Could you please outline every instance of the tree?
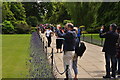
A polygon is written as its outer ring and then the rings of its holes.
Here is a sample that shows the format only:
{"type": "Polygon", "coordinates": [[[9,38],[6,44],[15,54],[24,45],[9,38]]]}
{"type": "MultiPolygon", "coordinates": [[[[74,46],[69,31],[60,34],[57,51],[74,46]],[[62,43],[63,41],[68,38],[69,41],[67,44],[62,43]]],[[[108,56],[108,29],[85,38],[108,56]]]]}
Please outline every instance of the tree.
{"type": "Polygon", "coordinates": [[[11,3],[7,2],[3,2],[2,9],[2,19],[3,23],[5,20],[11,21],[14,20],[12,21],[16,20],[13,13],[10,9],[11,3]]]}
{"type": "Polygon", "coordinates": [[[28,3],[24,2],[23,2],[26,13],[27,18],[31,16],[35,16],[38,20],[40,22],[42,22],[42,16],[44,16],[45,10],[45,6],[47,6],[47,4],[45,5],[44,1],[43,3],[31,2],[26,2],[28,3]]]}
{"type": "Polygon", "coordinates": [[[26,17],[26,13],[24,12],[26,12],[24,6],[23,8],[23,4],[20,2],[11,2],[10,10],[11,10],[14,15],[14,16],[16,19],[17,20],[21,20],[25,21],[26,17]]]}
{"type": "Polygon", "coordinates": [[[98,10],[98,14],[97,21],[100,25],[103,24],[110,25],[108,24],[114,23],[118,23],[118,18],[120,14],[118,9],[118,5],[119,6],[117,2],[113,2],[113,3],[108,2],[106,3],[102,3],[99,9],[98,10]]]}
{"type": "Polygon", "coordinates": [[[36,27],[36,26],[38,23],[38,21],[36,17],[34,16],[29,16],[27,19],[27,23],[32,26],[35,27],[36,27]]]}

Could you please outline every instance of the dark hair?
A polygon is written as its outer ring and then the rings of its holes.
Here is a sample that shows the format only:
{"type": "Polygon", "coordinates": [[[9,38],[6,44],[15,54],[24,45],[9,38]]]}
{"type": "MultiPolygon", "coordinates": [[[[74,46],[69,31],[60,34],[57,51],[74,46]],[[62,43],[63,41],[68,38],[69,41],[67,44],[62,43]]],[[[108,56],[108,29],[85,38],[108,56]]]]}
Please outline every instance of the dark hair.
{"type": "Polygon", "coordinates": [[[120,26],[119,27],[118,25],[117,30],[120,30],[120,26]]]}
{"type": "Polygon", "coordinates": [[[68,27],[73,29],[75,27],[70,24],[68,24],[68,27]]]}
{"type": "Polygon", "coordinates": [[[117,25],[115,24],[110,24],[110,27],[112,27],[112,29],[114,32],[117,28],[117,25]]]}
{"type": "Polygon", "coordinates": [[[51,29],[51,26],[46,27],[49,29],[51,29]]]}

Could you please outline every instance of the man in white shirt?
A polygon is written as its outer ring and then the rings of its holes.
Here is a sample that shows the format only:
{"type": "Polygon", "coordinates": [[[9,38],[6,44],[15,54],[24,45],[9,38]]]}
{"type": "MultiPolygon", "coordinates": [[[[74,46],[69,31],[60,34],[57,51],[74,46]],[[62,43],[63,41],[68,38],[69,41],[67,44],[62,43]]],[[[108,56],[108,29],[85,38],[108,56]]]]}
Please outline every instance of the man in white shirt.
{"type": "Polygon", "coordinates": [[[48,29],[46,31],[46,35],[48,42],[48,47],[50,47],[51,41],[51,34],[53,33],[50,27],[48,27],[48,29]]]}

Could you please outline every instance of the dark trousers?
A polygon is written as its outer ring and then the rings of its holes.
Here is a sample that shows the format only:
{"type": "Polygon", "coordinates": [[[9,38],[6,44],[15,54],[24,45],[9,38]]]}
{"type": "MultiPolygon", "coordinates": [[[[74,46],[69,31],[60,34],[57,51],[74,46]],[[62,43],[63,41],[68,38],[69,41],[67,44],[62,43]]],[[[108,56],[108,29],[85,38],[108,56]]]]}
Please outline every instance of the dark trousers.
{"type": "Polygon", "coordinates": [[[109,76],[110,76],[110,60],[112,64],[112,76],[115,76],[116,75],[115,71],[116,73],[116,59],[115,55],[110,55],[110,53],[105,52],[105,56],[106,64],[106,75],[109,76]]]}
{"type": "Polygon", "coordinates": [[[120,58],[117,58],[116,67],[117,65],[116,69],[116,71],[118,67],[118,73],[120,73],[120,58]]]}
{"type": "Polygon", "coordinates": [[[48,43],[48,47],[50,47],[51,41],[51,37],[47,37],[48,43]]]}

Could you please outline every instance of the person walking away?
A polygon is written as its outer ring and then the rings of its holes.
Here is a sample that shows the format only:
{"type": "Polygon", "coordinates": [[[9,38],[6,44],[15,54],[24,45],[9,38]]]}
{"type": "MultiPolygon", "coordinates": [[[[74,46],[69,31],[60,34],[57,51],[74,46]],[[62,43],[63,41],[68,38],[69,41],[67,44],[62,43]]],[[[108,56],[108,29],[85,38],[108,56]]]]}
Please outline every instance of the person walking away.
{"type": "MultiPolygon", "coordinates": [[[[73,65],[72,66],[74,71],[75,77],[74,75],[74,80],[79,80],[77,79],[78,73],[77,63],[78,59],[78,55],[75,53],[73,60],[73,65]]],[[[77,36],[76,40],[76,44],[75,49],[78,45],[79,47],[80,39],[80,35],[78,38],[79,31],[77,27],[74,27],[74,31],[76,32],[77,36]]]]}
{"type": "Polygon", "coordinates": [[[117,30],[117,32],[119,36],[116,46],[117,48],[117,53],[116,57],[117,57],[118,69],[117,74],[120,75],[120,27],[118,27],[117,30]]]}
{"type": "Polygon", "coordinates": [[[75,32],[76,31],[72,31],[74,27],[72,23],[68,23],[65,25],[66,33],[60,34],[62,33],[58,32],[58,36],[61,37],[62,37],[66,40],[64,40],[64,44],[63,49],[64,53],[63,58],[64,66],[65,70],[68,65],[68,76],[66,72],[66,78],[72,78],[71,71],[72,73],[72,68],[73,58],[75,54],[75,47],[77,35],[75,32]]]}
{"type": "Polygon", "coordinates": [[[60,53],[62,53],[62,49],[63,39],[64,38],[58,37],[58,31],[62,34],[63,34],[62,27],[59,25],[57,25],[56,36],[57,36],[56,43],[57,54],[59,49],[60,49],[60,53]]]}
{"type": "Polygon", "coordinates": [[[118,34],[115,32],[117,27],[116,24],[111,24],[109,28],[109,31],[105,33],[104,32],[103,34],[104,28],[102,25],[100,32],[100,36],[99,34],[100,38],[105,38],[104,47],[103,45],[103,50],[101,51],[105,52],[105,56],[106,66],[106,75],[102,77],[105,78],[112,78],[110,77],[116,78],[116,71],[115,73],[116,69],[115,71],[116,61],[116,56],[115,58],[116,52],[116,45],[118,37],[118,34]],[[112,75],[110,75],[110,61],[111,59],[112,67],[112,75]]]}
{"type": "Polygon", "coordinates": [[[78,28],[77,26],[78,30],[77,37],[80,43],[81,31],[79,27],[78,28]]]}
{"type": "Polygon", "coordinates": [[[49,25],[48,28],[46,31],[46,35],[48,42],[48,47],[50,47],[51,43],[51,34],[53,34],[52,30],[51,29],[49,25]]]}

